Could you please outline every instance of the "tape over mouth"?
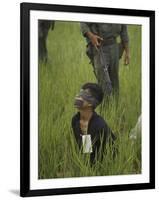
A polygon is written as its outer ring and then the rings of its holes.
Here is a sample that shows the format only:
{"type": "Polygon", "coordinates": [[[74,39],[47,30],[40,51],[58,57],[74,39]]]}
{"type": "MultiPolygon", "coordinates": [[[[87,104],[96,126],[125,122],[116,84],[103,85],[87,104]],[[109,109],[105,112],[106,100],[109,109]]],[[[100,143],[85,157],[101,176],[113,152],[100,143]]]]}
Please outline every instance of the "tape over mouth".
{"type": "Polygon", "coordinates": [[[98,100],[87,90],[81,89],[79,93],[79,94],[76,95],[75,99],[81,98],[89,103],[90,103],[95,107],[99,104],[98,100]]]}

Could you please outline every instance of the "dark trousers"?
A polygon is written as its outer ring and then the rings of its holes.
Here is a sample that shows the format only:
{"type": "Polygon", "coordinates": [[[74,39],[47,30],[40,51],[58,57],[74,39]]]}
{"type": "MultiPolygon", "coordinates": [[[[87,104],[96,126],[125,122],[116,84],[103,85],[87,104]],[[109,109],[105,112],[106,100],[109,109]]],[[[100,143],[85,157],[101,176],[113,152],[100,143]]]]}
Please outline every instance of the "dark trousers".
{"type": "MultiPolygon", "coordinates": [[[[110,79],[112,86],[112,94],[118,96],[119,92],[119,46],[116,42],[115,44],[109,45],[103,45],[102,48],[104,63],[108,66],[108,70],[110,79]]],[[[98,83],[102,88],[105,95],[106,94],[107,96],[107,89],[106,87],[107,79],[105,75],[103,66],[101,64],[100,52],[93,48],[93,52],[94,56],[93,63],[94,72],[96,76],[98,83]]]]}

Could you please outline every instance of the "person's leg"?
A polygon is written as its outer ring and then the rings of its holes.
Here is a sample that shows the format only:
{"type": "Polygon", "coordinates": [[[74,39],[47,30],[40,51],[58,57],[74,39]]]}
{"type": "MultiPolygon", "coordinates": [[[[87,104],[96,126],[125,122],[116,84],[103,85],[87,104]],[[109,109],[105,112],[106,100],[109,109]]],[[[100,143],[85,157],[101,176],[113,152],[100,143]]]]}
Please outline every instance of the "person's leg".
{"type": "Polygon", "coordinates": [[[44,61],[46,54],[45,40],[45,39],[41,37],[40,39],[39,37],[39,45],[38,43],[39,47],[38,45],[39,53],[39,59],[42,61],[44,61]]]}
{"type": "Polygon", "coordinates": [[[101,51],[94,50],[94,63],[93,68],[94,66],[94,72],[96,76],[98,83],[101,87],[102,88],[105,95],[108,96],[111,94],[111,84],[109,76],[109,72],[107,72],[105,71],[107,66],[109,66],[110,58],[109,59],[109,54],[108,50],[106,53],[103,49],[102,51],[102,55],[101,56],[101,51]]]}
{"type": "Polygon", "coordinates": [[[113,90],[113,94],[118,100],[119,92],[119,51],[118,44],[114,44],[110,46],[110,62],[109,73],[112,84],[113,90]]]}

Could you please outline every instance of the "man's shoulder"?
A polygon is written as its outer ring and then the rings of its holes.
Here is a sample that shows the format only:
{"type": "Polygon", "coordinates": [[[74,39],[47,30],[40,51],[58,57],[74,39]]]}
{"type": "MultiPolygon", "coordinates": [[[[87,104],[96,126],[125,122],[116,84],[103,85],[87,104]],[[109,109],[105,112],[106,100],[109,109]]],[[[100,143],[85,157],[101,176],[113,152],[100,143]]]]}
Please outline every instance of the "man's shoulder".
{"type": "Polygon", "coordinates": [[[72,120],[72,124],[73,124],[77,121],[79,120],[79,113],[77,113],[73,115],[72,120]]]}
{"type": "Polygon", "coordinates": [[[94,118],[95,126],[98,126],[99,128],[99,126],[103,128],[108,125],[106,123],[106,122],[102,116],[101,116],[96,113],[94,118]]]}

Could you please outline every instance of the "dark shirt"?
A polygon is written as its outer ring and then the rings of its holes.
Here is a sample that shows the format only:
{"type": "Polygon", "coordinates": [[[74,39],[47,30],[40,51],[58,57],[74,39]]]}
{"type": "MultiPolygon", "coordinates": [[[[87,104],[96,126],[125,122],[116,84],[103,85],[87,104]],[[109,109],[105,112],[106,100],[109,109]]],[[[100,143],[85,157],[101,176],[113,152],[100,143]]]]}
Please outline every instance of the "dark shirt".
{"type": "MultiPolygon", "coordinates": [[[[109,141],[110,137],[113,141],[115,138],[115,137],[111,130],[108,126],[104,119],[95,112],[93,112],[93,114],[90,120],[88,125],[87,134],[90,134],[91,136],[92,144],[92,148],[93,152],[90,154],[90,158],[91,162],[94,162],[94,160],[97,153],[97,158],[98,156],[99,150],[103,153],[104,148],[107,142],[108,143],[110,140],[109,141]]],[[[83,134],[80,127],[80,114],[79,112],[73,116],[72,121],[72,126],[74,135],[78,145],[81,150],[82,146],[82,134],[83,134]]]]}

